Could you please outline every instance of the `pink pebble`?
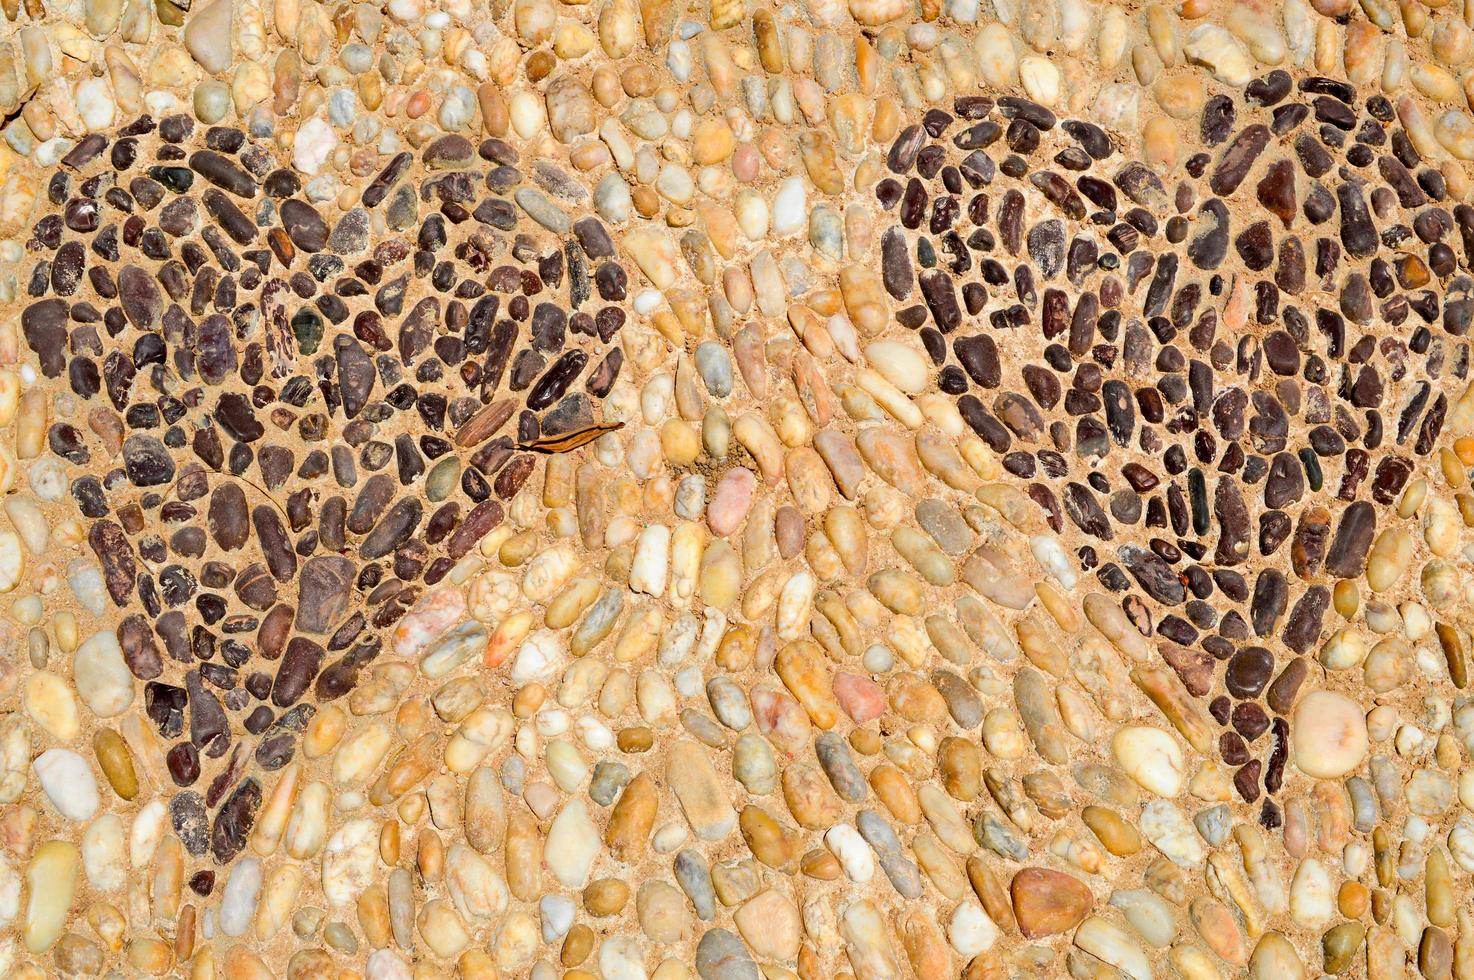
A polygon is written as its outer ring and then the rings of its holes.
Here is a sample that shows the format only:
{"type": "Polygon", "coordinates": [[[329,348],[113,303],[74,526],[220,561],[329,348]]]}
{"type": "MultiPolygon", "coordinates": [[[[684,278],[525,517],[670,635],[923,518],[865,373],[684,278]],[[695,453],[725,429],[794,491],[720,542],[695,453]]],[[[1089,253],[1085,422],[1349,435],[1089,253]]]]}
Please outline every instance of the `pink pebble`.
{"type": "Polygon", "coordinates": [[[870,679],[857,675],[840,672],[833,677],[832,687],[836,698],[842,709],[859,725],[879,717],[883,713],[885,706],[885,694],[880,685],[870,679]]]}
{"type": "Polygon", "coordinates": [[[758,177],[761,160],[760,154],[751,143],[741,143],[736,148],[732,157],[732,169],[738,180],[748,184],[758,177]]]}
{"type": "Polygon", "coordinates": [[[754,716],[759,732],[769,739],[776,749],[788,757],[794,757],[808,746],[812,726],[807,714],[795,699],[787,693],[767,684],[760,684],[749,694],[754,716]]]}
{"type": "Polygon", "coordinates": [[[736,467],[725,473],[717,486],[707,512],[709,527],[715,536],[724,537],[736,531],[741,525],[748,513],[756,483],[756,477],[751,471],[743,467],[736,467]]]}

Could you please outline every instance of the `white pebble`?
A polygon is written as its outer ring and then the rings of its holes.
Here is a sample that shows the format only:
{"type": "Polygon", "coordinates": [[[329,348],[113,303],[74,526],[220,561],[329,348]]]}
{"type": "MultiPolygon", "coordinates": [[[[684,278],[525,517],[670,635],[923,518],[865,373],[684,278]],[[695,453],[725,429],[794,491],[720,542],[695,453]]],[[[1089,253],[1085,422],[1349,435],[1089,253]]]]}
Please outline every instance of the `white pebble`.
{"type": "Polygon", "coordinates": [[[96,812],[100,804],[96,780],[87,762],[77,753],[67,749],[53,748],[44,752],[35,759],[32,766],[43,791],[49,801],[64,818],[79,822],[89,820],[96,812]]]}
{"type": "Polygon", "coordinates": [[[633,307],[636,313],[643,316],[647,316],[654,313],[663,301],[663,295],[656,289],[643,289],[634,296],[633,307]]]}
{"type": "Polygon", "coordinates": [[[241,858],[232,869],[224,887],[219,912],[219,925],[221,932],[228,936],[243,936],[250,926],[255,911],[263,881],[263,869],[259,858],[251,855],[241,858]]]}
{"type": "Polygon", "coordinates": [[[82,643],[74,655],[73,670],[74,685],[78,696],[98,718],[109,718],[121,714],[132,704],[135,696],[133,676],[124,660],[116,633],[109,629],[95,634],[82,643]]]}
{"type": "Polygon", "coordinates": [[[956,907],[948,924],[948,937],[956,951],[964,958],[971,958],[991,949],[1001,934],[997,926],[977,902],[969,900],[961,903],[956,907]]]}

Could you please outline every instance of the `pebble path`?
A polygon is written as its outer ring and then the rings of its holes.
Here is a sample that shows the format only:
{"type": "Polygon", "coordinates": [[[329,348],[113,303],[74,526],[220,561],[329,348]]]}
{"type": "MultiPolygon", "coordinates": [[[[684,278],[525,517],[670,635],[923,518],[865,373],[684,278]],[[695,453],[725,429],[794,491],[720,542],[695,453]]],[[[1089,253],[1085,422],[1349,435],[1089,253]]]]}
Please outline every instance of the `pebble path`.
{"type": "Polygon", "coordinates": [[[801,5],[666,2],[198,0],[3,0],[0,43],[0,975],[91,977],[664,980],[1353,977],[1474,980],[1474,703],[1468,696],[1474,571],[1474,181],[1474,4],[1382,0],[1128,6],[1069,0],[811,0],[801,5]]]}

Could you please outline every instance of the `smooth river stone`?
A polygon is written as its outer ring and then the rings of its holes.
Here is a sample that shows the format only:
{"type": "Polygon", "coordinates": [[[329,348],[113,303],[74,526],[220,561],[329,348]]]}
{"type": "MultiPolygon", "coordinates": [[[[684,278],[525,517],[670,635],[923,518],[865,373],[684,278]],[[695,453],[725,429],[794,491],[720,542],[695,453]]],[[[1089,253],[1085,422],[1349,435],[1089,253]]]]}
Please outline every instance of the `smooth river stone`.
{"type": "Polygon", "coordinates": [[[586,885],[590,868],[600,849],[600,835],[589,816],[586,804],[580,799],[571,799],[550,826],[544,852],[548,866],[561,883],[569,887],[581,888],[586,885]]]}
{"type": "Polygon", "coordinates": [[[87,821],[96,813],[100,802],[95,778],[87,761],[69,749],[52,748],[40,754],[32,764],[38,780],[49,801],[67,819],[78,822],[87,821]]]}
{"type": "Polygon", "coordinates": [[[1010,888],[1014,913],[1022,933],[1027,939],[1035,939],[1068,931],[1076,927],[1090,912],[1093,905],[1093,896],[1089,888],[1078,879],[1066,873],[1045,868],[1029,867],[1021,870],[1014,876],[1010,888]]]}
{"type": "Polygon", "coordinates": [[[678,275],[677,258],[677,249],[673,241],[661,230],[654,228],[646,228],[625,234],[623,244],[638,266],[657,289],[668,289],[675,281],[678,275]]]}
{"type": "Polygon", "coordinates": [[[708,524],[713,534],[719,537],[724,537],[736,531],[745,519],[750,506],[757,479],[751,471],[743,467],[736,467],[726,472],[717,485],[707,511],[708,524]]]}
{"type": "Polygon", "coordinates": [[[58,377],[67,364],[66,351],[68,308],[64,300],[57,299],[47,299],[31,305],[22,313],[21,320],[22,331],[28,344],[38,356],[43,373],[48,377],[58,377]]]}
{"type": "Polygon", "coordinates": [[[695,961],[697,973],[704,980],[760,980],[764,976],[738,937],[727,929],[713,929],[704,934],[697,946],[695,961]]]}
{"type": "Polygon", "coordinates": [[[703,840],[713,841],[722,840],[737,828],[737,816],[706,753],[698,744],[688,741],[679,741],[671,748],[667,763],[667,775],[670,786],[696,836],[703,840]]]}
{"type": "Polygon", "coordinates": [[[188,19],[183,32],[184,45],[194,59],[209,73],[218,74],[230,68],[233,60],[232,30],[233,12],[233,0],[215,0],[215,2],[195,10],[188,19]]]}
{"type": "Polygon", "coordinates": [[[832,685],[835,697],[840,706],[856,724],[864,724],[879,717],[885,710],[885,690],[870,678],[846,672],[839,672],[834,675],[832,685]]]}
{"type": "Polygon", "coordinates": [[[1325,689],[1307,693],[1296,705],[1291,726],[1295,765],[1311,777],[1330,779],[1340,778],[1359,768],[1368,751],[1369,741],[1366,721],[1362,706],[1343,695],[1325,689]]]}
{"type": "Polygon", "coordinates": [[[771,889],[760,893],[740,907],[734,915],[734,922],[753,950],[763,959],[788,960],[796,956],[800,949],[802,926],[798,910],[790,899],[778,891],[771,889]]]}
{"type": "Polygon", "coordinates": [[[323,219],[316,209],[305,203],[295,199],[289,199],[281,203],[280,215],[284,227],[296,247],[306,252],[313,253],[320,251],[326,246],[328,239],[328,229],[323,219]]]}
{"type": "Polygon", "coordinates": [[[244,936],[255,912],[261,887],[263,883],[263,870],[259,858],[249,855],[234,866],[223,890],[219,916],[219,927],[226,936],[244,936]]]}
{"type": "Polygon", "coordinates": [[[857,439],[857,444],[860,454],[872,470],[888,483],[909,496],[919,496],[925,488],[926,477],[915,451],[912,440],[897,432],[880,426],[876,426],[863,430],[857,439]]]}
{"type": "Polygon", "coordinates": [[[124,659],[117,635],[111,629],[95,633],[79,647],[74,655],[73,674],[76,693],[98,718],[114,718],[128,709],[134,698],[134,679],[124,659]]]}
{"type": "Polygon", "coordinates": [[[1111,741],[1112,753],[1123,770],[1136,782],[1148,791],[1163,797],[1174,797],[1181,791],[1185,776],[1185,765],[1182,751],[1174,739],[1164,731],[1147,726],[1127,726],[1118,731],[1111,741]]]}
{"type": "Polygon", "coordinates": [[[865,475],[865,468],[860,456],[848,436],[834,431],[825,431],[817,434],[814,440],[814,444],[841,493],[848,499],[854,500],[865,475]]]}
{"type": "Polygon", "coordinates": [[[849,318],[862,336],[871,337],[880,333],[888,323],[890,315],[885,293],[879,276],[866,267],[852,264],[844,267],[840,274],[840,288],[849,318]]]}
{"type": "Polygon", "coordinates": [[[300,571],[300,600],[296,618],[296,627],[306,632],[326,633],[334,626],[347,610],[349,595],[356,569],[348,559],[334,555],[320,555],[306,560],[300,571]]]}
{"type": "Polygon", "coordinates": [[[27,873],[28,897],[25,914],[24,939],[27,950],[34,954],[42,953],[51,947],[60,937],[75,894],[81,859],[80,850],[69,841],[51,840],[39,846],[31,859],[27,873]]]}
{"type": "Polygon", "coordinates": [[[920,394],[927,389],[929,365],[927,356],[915,347],[898,341],[879,341],[868,345],[865,349],[865,357],[872,367],[888,381],[907,394],[920,394]]]}

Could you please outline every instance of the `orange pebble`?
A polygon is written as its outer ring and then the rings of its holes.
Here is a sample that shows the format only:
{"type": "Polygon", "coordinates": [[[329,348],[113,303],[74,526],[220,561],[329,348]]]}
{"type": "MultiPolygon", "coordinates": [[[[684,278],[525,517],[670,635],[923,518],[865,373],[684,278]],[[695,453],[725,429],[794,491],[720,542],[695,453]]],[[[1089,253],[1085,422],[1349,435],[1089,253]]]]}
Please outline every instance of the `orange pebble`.
{"type": "Polygon", "coordinates": [[[1360,918],[1366,912],[1369,900],[1368,890],[1365,885],[1357,881],[1351,880],[1343,883],[1339,889],[1338,898],[1338,906],[1341,914],[1350,919],[1360,918]]]}
{"type": "Polygon", "coordinates": [[[513,712],[519,718],[528,718],[535,714],[545,701],[547,692],[543,685],[536,683],[532,683],[520,689],[514,699],[513,704],[513,712]]]}

